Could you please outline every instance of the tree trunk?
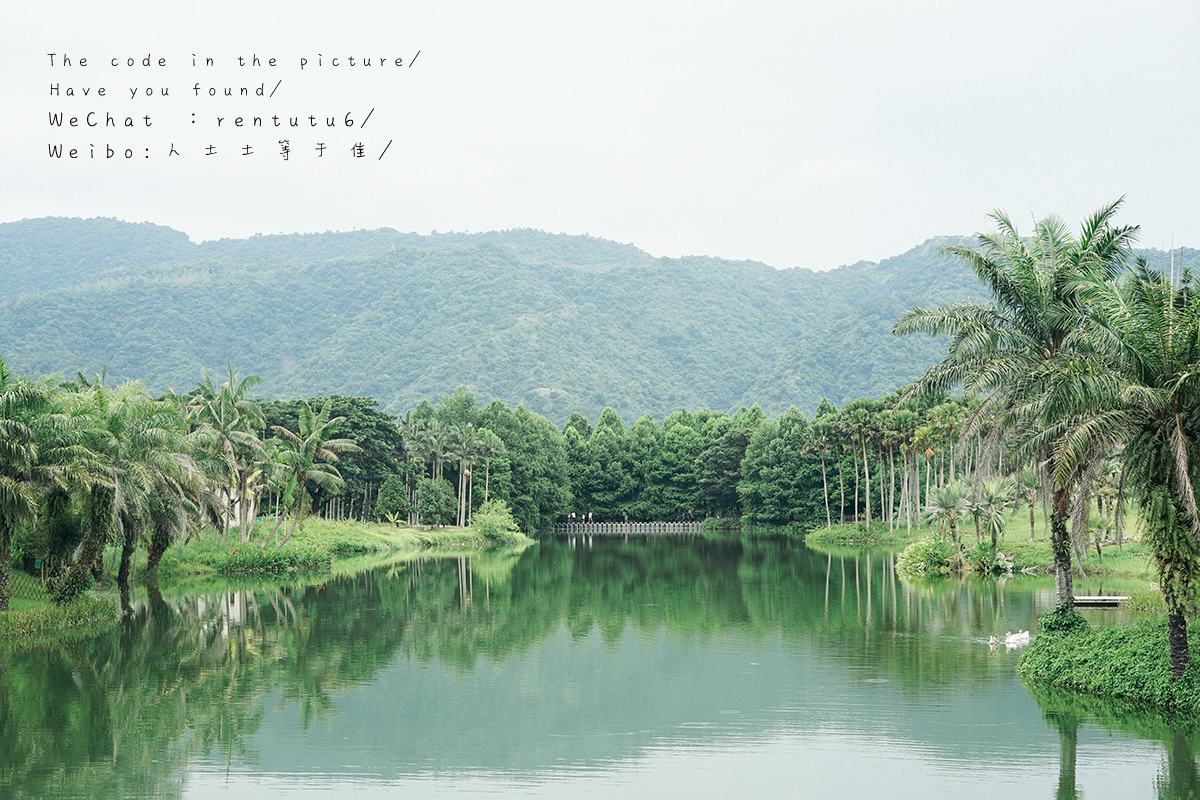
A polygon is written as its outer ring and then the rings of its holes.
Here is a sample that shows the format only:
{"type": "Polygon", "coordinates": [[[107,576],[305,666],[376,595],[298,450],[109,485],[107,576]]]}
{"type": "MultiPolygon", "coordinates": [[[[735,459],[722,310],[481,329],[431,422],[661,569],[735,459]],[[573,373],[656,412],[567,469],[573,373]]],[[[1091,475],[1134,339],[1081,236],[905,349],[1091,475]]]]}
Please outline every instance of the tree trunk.
{"type": "Polygon", "coordinates": [[[930,504],[930,478],[932,470],[932,465],[927,458],[925,461],[926,465],[926,487],[924,508],[928,508],[930,504]]]}
{"type": "Polygon", "coordinates": [[[1051,543],[1054,556],[1057,605],[1069,612],[1073,611],[1074,605],[1071,554],[1072,545],[1068,528],[1068,517],[1069,493],[1066,487],[1055,487],[1053,491],[1053,505],[1051,521],[1051,543]]]}
{"type": "Polygon", "coordinates": [[[888,514],[889,532],[893,532],[896,526],[895,521],[896,488],[894,450],[889,444],[888,451],[890,490],[888,506],[888,514]]]}
{"type": "Polygon", "coordinates": [[[93,567],[99,560],[108,537],[108,526],[113,496],[112,489],[95,490],[99,496],[92,499],[93,506],[89,514],[89,526],[83,542],[80,557],[71,567],[53,590],[53,599],[56,604],[62,605],[78,597],[84,590],[93,567]]]}
{"type": "Polygon", "coordinates": [[[867,530],[869,531],[871,520],[870,485],[870,479],[868,457],[865,440],[864,436],[862,440],[863,447],[864,467],[864,498],[866,509],[866,520],[867,530]]]}
{"type": "Polygon", "coordinates": [[[854,504],[852,508],[852,513],[853,521],[857,522],[859,517],[860,507],[859,501],[860,493],[859,466],[857,462],[857,454],[852,451],[853,455],[855,488],[854,500],[854,504]]]}
{"type": "Polygon", "coordinates": [[[1035,502],[1030,502],[1029,505],[1030,525],[1031,535],[1030,541],[1035,541],[1035,502]]]}
{"type": "Polygon", "coordinates": [[[1187,624],[1183,609],[1176,603],[1172,602],[1168,615],[1168,629],[1171,676],[1172,681],[1177,681],[1183,676],[1188,666],[1190,658],[1189,647],[1187,637],[1187,624]]]}
{"type": "Polygon", "coordinates": [[[131,559],[135,548],[136,540],[136,535],[131,525],[126,532],[123,542],[117,579],[118,585],[127,584],[131,573],[131,559]]]}
{"type": "Polygon", "coordinates": [[[829,496],[826,472],[826,467],[824,453],[822,450],[821,457],[823,485],[825,507],[827,518],[827,530],[832,528],[831,515],[829,503],[829,496]]]}
{"type": "Polygon", "coordinates": [[[845,524],[845,485],[844,478],[843,459],[840,451],[838,457],[839,478],[840,496],[840,523],[845,524]]]}
{"type": "Polygon", "coordinates": [[[11,556],[11,534],[4,533],[0,535],[0,611],[5,612],[9,611],[11,556]]]}
{"type": "Polygon", "coordinates": [[[156,571],[163,556],[170,543],[170,534],[163,525],[155,524],[148,549],[146,571],[151,572],[156,571]]]}

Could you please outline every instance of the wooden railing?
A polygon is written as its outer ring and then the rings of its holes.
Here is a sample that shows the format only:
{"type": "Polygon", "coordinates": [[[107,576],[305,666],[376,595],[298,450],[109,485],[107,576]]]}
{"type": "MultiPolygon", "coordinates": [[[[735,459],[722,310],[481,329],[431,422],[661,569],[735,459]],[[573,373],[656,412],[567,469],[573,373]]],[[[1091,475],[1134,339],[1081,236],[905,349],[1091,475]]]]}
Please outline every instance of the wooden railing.
{"type": "Polygon", "coordinates": [[[564,535],[645,535],[668,534],[694,534],[701,530],[702,522],[574,522],[574,523],[556,523],[553,533],[564,535]]]}

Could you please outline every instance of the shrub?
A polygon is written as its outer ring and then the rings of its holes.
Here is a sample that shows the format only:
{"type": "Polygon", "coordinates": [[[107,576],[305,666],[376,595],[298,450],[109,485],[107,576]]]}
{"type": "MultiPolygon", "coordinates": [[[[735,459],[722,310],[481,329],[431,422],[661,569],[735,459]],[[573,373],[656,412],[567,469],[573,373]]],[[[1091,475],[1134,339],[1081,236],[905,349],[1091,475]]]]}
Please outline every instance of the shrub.
{"type": "Polygon", "coordinates": [[[987,541],[976,543],[963,554],[967,565],[972,572],[981,576],[1004,575],[1012,576],[1014,565],[1014,559],[1000,550],[993,550],[991,543],[987,541]]]}
{"type": "Polygon", "coordinates": [[[1089,624],[1081,615],[1073,611],[1067,611],[1065,605],[1059,605],[1043,614],[1039,621],[1039,631],[1046,633],[1072,634],[1087,629],[1089,624]]]}
{"type": "Polygon", "coordinates": [[[949,574],[956,557],[954,546],[949,541],[933,538],[926,538],[910,544],[896,557],[896,569],[899,574],[916,577],[920,576],[949,574]]]}
{"type": "MultiPolygon", "coordinates": [[[[1130,626],[1089,626],[1070,617],[1079,617],[1056,609],[1042,617],[1042,627],[1020,662],[1019,671],[1025,682],[1056,686],[1062,689],[1149,705],[1172,714],[1182,714],[1193,719],[1200,710],[1200,665],[1194,660],[1180,680],[1171,681],[1167,627],[1165,617],[1142,621],[1130,626]]],[[[1189,645],[1194,653],[1200,648],[1200,632],[1193,628],[1189,633],[1189,645]]]]}
{"type": "Polygon", "coordinates": [[[515,544],[521,541],[523,537],[507,505],[502,500],[491,500],[486,502],[472,515],[469,529],[473,533],[484,537],[493,542],[500,544],[515,544]]]}

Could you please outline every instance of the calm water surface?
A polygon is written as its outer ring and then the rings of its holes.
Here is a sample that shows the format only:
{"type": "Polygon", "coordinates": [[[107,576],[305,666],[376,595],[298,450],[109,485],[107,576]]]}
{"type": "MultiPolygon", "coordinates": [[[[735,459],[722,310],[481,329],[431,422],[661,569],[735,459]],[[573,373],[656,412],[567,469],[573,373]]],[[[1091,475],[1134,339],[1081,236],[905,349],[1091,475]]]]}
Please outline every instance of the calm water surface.
{"type": "Polygon", "coordinates": [[[0,652],[0,797],[454,797],[479,795],[648,798],[819,797],[1189,797],[1197,791],[1196,730],[1093,701],[1027,690],[1014,672],[1020,651],[990,650],[989,633],[1031,628],[1052,602],[1051,583],[1037,579],[909,585],[896,578],[889,552],[824,553],[783,542],[663,538],[547,540],[523,552],[394,564],[311,585],[257,584],[141,589],[134,614],[109,636],[53,646],[0,652]]]}

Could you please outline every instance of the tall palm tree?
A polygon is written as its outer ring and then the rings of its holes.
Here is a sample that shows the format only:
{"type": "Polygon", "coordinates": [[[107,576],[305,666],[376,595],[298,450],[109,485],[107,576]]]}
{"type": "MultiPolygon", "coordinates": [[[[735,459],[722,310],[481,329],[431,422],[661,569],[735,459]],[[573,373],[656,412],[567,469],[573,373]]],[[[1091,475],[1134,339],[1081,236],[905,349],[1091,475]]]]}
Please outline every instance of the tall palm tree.
{"type": "Polygon", "coordinates": [[[277,543],[277,548],[286,543],[297,526],[301,525],[310,508],[309,483],[334,494],[345,484],[334,463],[338,461],[338,454],[347,452],[356,453],[363,450],[349,438],[329,438],[346,417],[329,417],[332,400],[327,400],[319,411],[314,411],[307,401],[302,401],[298,421],[298,431],[294,432],[280,426],[271,426],[278,438],[278,458],[287,481],[287,491],[291,498],[289,511],[292,520],[282,540],[277,543]]]}
{"type": "Polygon", "coordinates": [[[262,380],[254,374],[239,379],[228,362],[228,380],[218,385],[205,369],[200,387],[185,403],[186,412],[195,419],[198,436],[224,465],[226,470],[225,503],[222,516],[222,535],[226,535],[234,523],[239,526],[239,542],[248,541],[257,507],[258,487],[255,482],[263,475],[263,464],[267,461],[262,442],[257,433],[265,427],[264,415],[259,404],[248,396],[249,390],[260,384],[262,380]]]}
{"type": "Polygon", "coordinates": [[[1030,522],[1030,541],[1035,540],[1035,509],[1042,480],[1035,468],[1027,466],[1022,468],[1018,473],[1016,491],[1024,499],[1028,506],[1030,522]]]}
{"type": "MultiPolygon", "coordinates": [[[[1121,199],[1097,211],[1085,221],[1075,237],[1059,217],[1050,216],[1036,222],[1032,237],[1022,237],[1010,219],[998,210],[991,215],[999,230],[979,236],[979,247],[953,246],[944,251],[967,264],[992,295],[992,303],[959,302],[934,309],[915,308],[904,314],[893,328],[896,335],[923,333],[950,336],[948,354],[916,383],[916,389],[946,391],[961,383],[963,390],[985,398],[966,425],[994,418],[999,425],[1016,426],[1020,415],[1046,389],[1039,376],[1045,364],[1076,357],[1081,334],[1089,329],[1090,306],[1081,296],[1081,282],[1113,280],[1129,262],[1136,226],[1115,227],[1112,222],[1120,205],[1121,199]]],[[[1038,455],[1053,476],[1051,538],[1055,564],[1057,601],[1068,609],[1073,607],[1070,534],[1068,524],[1072,472],[1060,469],[1051,438],[1033,436],[1045,446],[1038,455]]],[[[1045,427],[1040,419],[1033,424],[1045,427]]]]}
{"type": "Polygon", "coordinates": [[[826,454],[830,451],[834,434],[834,420],[830,415],[819,417],[813,421],[810,427],[811,437],[807,452],[819,454],[822,470],[823,495],[827,521],[827,530],[832,528],[832,518],[830,508],[828,483],[826,465],[826,454]]]}
{"type": "Polygon", "coordinates": [[[505,446],[502,440],[491,430],[484,428],[479,431],[479,459],[483,461],[485,468],[484,502],[489,502],[490,476],[490,463],[492,459],[504,454],[505,446]]]}

